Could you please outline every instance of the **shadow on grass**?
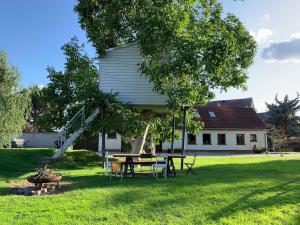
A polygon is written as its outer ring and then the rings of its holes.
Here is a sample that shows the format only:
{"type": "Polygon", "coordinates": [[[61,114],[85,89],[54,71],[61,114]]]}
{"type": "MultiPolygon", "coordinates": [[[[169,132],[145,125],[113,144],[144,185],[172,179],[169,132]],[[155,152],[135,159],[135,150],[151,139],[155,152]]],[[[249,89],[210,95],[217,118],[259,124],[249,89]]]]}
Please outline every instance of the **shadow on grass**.
{"type": "Polygon", "coordinates": [[[260,213],[262,209],[278,205],[276,206],[287,204],[299,204],[300,200],[299,198],[300,194],[300,184],[299,186],[300,179],[296,179],[286,182],[281,182],[277,185],[265,187],[258,187],[246,194],[240,197],[232,203],[219,210],[212,214],[208,216],[215,221],[225,217],[231,216],[232,215],[239,211],[250,211],[260,213]]]}

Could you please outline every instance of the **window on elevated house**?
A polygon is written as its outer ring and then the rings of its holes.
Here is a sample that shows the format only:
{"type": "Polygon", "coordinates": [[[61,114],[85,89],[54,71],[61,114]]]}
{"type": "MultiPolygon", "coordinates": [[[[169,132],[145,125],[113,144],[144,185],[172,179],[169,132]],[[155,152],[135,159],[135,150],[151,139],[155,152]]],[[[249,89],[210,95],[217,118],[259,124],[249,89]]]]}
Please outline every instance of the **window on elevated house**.
{"type": "Polygon", "coordinates": [[[237,145],[245,145],[245,138],[244,134],[238,134],[237,133],[236,138],[237,145]]]}
{"type": "Polygon", "coordinates": [[[218,145],[226,145],[226,135],[224,134],[218,134],[218,145]]]}
{"type": "Polygon", "coordinates": [[[187,139],[188,145],[196,145],[196,135],[192,134],[188,134],[187,137],[188,141],[187,139]]]}
{"type": "Polygon", "coordinates": [[[255,134],[250,134],[250,142],[257,142],[257,135],[255,134]]]}
{"type": "Polygon", "coordinates": [[[211,143],[211,134],[205,133],[203,135],[203,145],[210,145],[211,143]]]}
{"type": "Polygon", "coordinates": [[[107,139],[117,139],[117,135],[116,132],[112,132],[107,134],[107,139]]]}

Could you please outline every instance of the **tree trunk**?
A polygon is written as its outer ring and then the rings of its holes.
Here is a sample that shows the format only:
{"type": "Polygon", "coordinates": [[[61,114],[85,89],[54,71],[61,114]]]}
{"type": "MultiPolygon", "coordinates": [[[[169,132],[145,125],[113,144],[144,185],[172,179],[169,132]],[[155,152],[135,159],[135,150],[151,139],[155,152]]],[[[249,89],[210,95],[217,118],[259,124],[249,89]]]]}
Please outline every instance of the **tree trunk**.
{"type": "Polygon", "coordinates": [[[132,153],[134,153],[138,154],[142,152],[148,132],[150,125],[150,123],[149,125],[148,123],[146,127],[143,135],[139,136],[135,139],[135,141],[133,145],[132,153]]]}
{"type": "Polygon", "coordinates": [[[153,137],[151,137],[151,154],[154,155],[156,154],[156,145],[154,141],[153,137]]]}

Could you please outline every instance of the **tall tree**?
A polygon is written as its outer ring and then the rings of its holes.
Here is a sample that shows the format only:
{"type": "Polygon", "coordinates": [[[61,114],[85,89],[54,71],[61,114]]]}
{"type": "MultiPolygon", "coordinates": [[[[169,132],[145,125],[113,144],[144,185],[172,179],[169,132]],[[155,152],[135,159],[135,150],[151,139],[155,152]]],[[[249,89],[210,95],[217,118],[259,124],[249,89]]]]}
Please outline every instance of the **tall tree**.
{"type": "Polygon", "coordinates": [[[216,87],[226,91],[230,87],[244,88],[247,79],[246,70],[252,63],[256,48],[256,43],[237,17],[231,14],[222,17],[222,5],[215,0],[198,0],[161,1],[157,0],[117,1],[110,2],[98,0],[93,1],[85,0],[79,0],[75,8],[78,13],[81,26],[85,29],[90,40],[95,47],[99,56],[105,56],[105,49],[136,41],[145,61],[141,64],[140,69],[153,83],[156,91],[169,97],[169,108],[175,111],[184,104],[194,105],[204,103],[213,97],[213,91],[216,87]]]}
{"type": "Polygon", "coordinates": [[[278,129],[282,130],[283,132],[286,136],[293,135],[299,130],[300,126],[300,118],[297,114],[300,110],[300,101],[299,94],[297,94],[297,97],[293,99],[289,99],[288,95],[287,94],[281,102],[276,95],[275,99],[275,103],[271,103],[271,104],[266,103],[266,105],[269,111],[268,113],[268,117],[267,122],[271,123],[273,125],[278,129]]]}
{"type": "Polygon", "coordinates": [[[39,96],[42,98],[43,104],[47,104],[48,109],[39,120],[39,125],[47,129],[55,129],[60,128],[66,124],[66,122],[70,120],[82,106],[90,106],[94,104],[98,94],[98,71],[97,66],[94,60],[88,57],[88,56],[84,51],[84,47],[78,43],[78,38],[73,37],[70,42],[62,46],[62,50],[66,58],[64,71],[58,71],[51,67],[47,68],[48,72],[49,84],[44,88],[42,96],[39,96]]]}
{"type": "Polygon", "coordinates": [[[34,132],[53,131],[49,127],[45,125],[44,116],[45,114],[49,113],[50,109],[50,107],[49,103],[45,99],[45,93],[47,88],[43,86],[33,85],[32,87],[28,88],[29,94],[30,92],[31,105],[31,109],[29,118],[26,125],[25,130],[27,132],[34,132]]]}
{"type": "Polygon", "coordinates": [[[0,147],[7,146],[10,142],[12,138],[18,136],[21,132],[26,123],[29,114],[30,102],[29,92],[20,88],[20,76],[18,71],[16,67],[9,65],[7,55],[5,52],[0,52],[0,116],[0,147]]]}
{"type": "MultiPolygon", "coordinates": [[[[174,115],[180,121],[182,107],[186,104],[190,105],[203,104],[213,98],[215,89],[226,90],[231,87],[240,88],[245,88],[247,79],[247,68],[252,64],[256,49],[256,43],[249,33],[237,17],[230,13],[224,16],[222,5],[216,0],[140,0],[132,1],[116,0],[112,1],[92,0],[78,0],[75,9],[78,14],[81,26],[87,33],[88,38],[96,49],[99,57],[104,57],[107,48],[114,47],[133,42],[137,43],[144,60],[139,67],[140,71],[147,76],[154,85],[154,90],[169,97],[168,106],[170,114],[163,119],[151,118],[144,122],[151,124],[151,133],[161,134],[163,123],[169,123],[171,119],[170,115],[174,115]]],[[[193,119],[193,106],[188,113],[188,126],[194,131],[199,131],[202,123],[196,123],[193,119]]]]}

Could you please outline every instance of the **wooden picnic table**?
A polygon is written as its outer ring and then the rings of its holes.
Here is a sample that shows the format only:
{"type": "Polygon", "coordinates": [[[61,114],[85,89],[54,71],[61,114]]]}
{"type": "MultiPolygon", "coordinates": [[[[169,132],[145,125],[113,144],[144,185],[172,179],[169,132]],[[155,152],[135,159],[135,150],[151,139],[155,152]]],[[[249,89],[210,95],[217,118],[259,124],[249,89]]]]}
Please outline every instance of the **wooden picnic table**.
{"type": "Polygon", "coordinates": [[[121,157],[125,158],[125,162],[122,162],[121,165],[121,170],[123,170],[123,164],[124,166],[124,170],[123,174],[125,178],[126,178],[128,174],[131,174],[133,176],[135,175],[134,170],[134,166],[135,164],[144,165],[152,165],[156,162],[152,161],[134,161],[133,158],[145,158],[146,155],[146,158],[151,158],[155,157],[155,155],[147,154],[139,154],[125,153],[121,153],[119,154],[113,154],[113,157],[121,157]],[[130,173],[128,173],[128,168],[130,169],[130,173]]]}
{"type": "MultiPolygon", "coordinates": [[[[125,158],[125,162],[122,162],[121,165],[121,170],[123,170],[123,164],[124,166],[124,170],[123,174],[125,178],[126,176],[130,174],[130,175],[134,176],[134,165],[137,164],[142,164],[142,161],[135,163],[138,161],[134,161],[133,158],[138,158],[141,157],[142,159],[144,154],[140,154],[124,153],[120,153],[118,154],[113,154],[113,157],[121,157],[125,158]],[[128,173],[128,168],[130,169],[130,173],[128,173]]],[[[149,156],[149,154],[148,153],[149,158],[158,157],[162,157],[166,159],[167,161],[167,175],[168,177],[171,173],[172,174],[175,176],[176,176],[176,170],[175,165],[173,159],[176,158],[186,158],[186,155],[178,154],[167,154],[161,153],[163,154],[158,154],[149,156]]],[[[147,161],[146,164],[148,165],[156,163],[153,161],[151,161],[151,163],[147,161]]]]}

